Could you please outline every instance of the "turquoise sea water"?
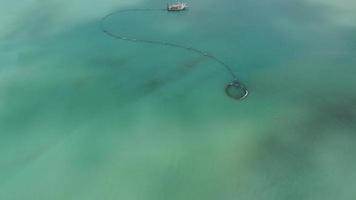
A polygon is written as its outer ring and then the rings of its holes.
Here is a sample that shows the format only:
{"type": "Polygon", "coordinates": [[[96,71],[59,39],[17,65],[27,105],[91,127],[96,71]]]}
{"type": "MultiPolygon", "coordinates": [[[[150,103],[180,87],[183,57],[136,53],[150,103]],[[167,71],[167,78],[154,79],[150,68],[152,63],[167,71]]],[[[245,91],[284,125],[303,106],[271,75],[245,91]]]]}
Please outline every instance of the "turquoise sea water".
{"type": "Polygon", "coordinates": [[[350,0],[235,1],[191,0],[189,11],[182,13],[153,12],[149,13],[128,13],[110,18],[108,24],[112,31],[140,38],[167,41],[194,47],[211,53],[230,65],[238,76],[247,86],[252,94],[242,102],[231,100],[224,93],[224,86],[231,78],[224,68],[205,57],[183,50],[146,44],[138,44],[113,39],[102,33],[99,27],[101,17],[115,10],[131,8],[165,8],[167,1],[151,0],[147,1],[81,0],[68,1],[50,0],[46,1],[32,0],[14,2],[5,0],[1,5],[0,34],[0,200],[113,199],[138,200],[238,199],[245,200],[257,199],[276,200],[295,199],[314,200],[355,199],[356,115],[356,4],[350,0]]]}

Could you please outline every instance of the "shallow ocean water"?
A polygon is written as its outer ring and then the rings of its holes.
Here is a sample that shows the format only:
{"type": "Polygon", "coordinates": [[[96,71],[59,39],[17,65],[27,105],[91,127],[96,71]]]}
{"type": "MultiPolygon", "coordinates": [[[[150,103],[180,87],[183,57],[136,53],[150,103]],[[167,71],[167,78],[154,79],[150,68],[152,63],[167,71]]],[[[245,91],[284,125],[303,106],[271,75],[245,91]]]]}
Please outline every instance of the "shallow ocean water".
{"type": "Polygon", "coordinates": [[[233,67],[235,72],[252,93],[242,102],[229,99],[224,93],[224,85],[232,79],[223,68],[205,57],[178,49],[116,40],[100,32],[99,24],[101,17],[115,10],[130,8],[164,8],[167,2],[155,0],[119,1],[90,1],[28,0],[20,2],[4,1],[0,9],[0,150],[0,199],[129,199],[247,199],[302,199],[323,200],[356,198],[355,160],[356,146],[356,96],[355,92],[356,54],[356,5],[352,0],[256,1],[225,1],[199,0],[190,1],[190,10],[183,13],[129,13],[111,18],[109,24],[113,31],[132,35],[139,38],[162,40],[195,47],[210,52],[233,67]]]}

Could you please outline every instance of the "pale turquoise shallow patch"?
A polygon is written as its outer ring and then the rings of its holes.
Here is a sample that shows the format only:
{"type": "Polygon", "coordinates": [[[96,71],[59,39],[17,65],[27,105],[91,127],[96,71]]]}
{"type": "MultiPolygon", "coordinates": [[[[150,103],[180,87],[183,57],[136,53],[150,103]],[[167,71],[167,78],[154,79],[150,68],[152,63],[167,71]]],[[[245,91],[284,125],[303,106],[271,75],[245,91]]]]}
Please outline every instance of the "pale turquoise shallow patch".
{"type": "Polygon", "coordinates": [[[225,1],[195,0],[190,2],[191,8],[187,13],[173,14],[161,13],[126,15],[111,20],[113,30],[151,39],[160,39],[191,46],[210,52],[231,65],[240,78],[250,88],[251,94],[245,101],[237,102],[226,97],[223,90],[231,76],[220,66],[203,57],[177,49],[114,40],[100,32],[99,21],[102,16],[116,9],[131,8],[165,8],[166,1],[49,1],[45,2],[30,0],[20,4],[6,1],[1,8],[0,47],[0,200],[40,200],[73,199],[77,200],[118,199],[132,200],[183,199],[225,200],[236,199],[248,200],[255,199],[277,200],[294,199],[318,200],[355,199],[356,133],[356,80],[353,76],[356,72],[356,24],[344,19],[355,18],[355,4],[346,0],[347,7],[329,1],[325,4],[318,1],[289,1],[275,0],[268,2],[223,0],[225,1]]]}

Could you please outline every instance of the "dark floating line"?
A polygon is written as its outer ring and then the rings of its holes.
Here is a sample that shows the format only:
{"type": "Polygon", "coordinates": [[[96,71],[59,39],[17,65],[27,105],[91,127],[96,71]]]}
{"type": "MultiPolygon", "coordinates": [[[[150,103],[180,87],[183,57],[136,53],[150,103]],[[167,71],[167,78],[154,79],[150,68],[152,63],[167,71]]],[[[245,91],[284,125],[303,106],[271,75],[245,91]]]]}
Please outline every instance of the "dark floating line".
{"type": "Polygon", "coordinates": [[[109,36],[113,38],[132,42],[141,43],[146,43],[164,46],[170,46],[168,47],[178,48],[197,53],[212,60],[213,60],[225,68],[232,77],[234,79],[226,85],[225,89],[225,93],[230,97],[236,100],[241,100],[247,97],[249,93],[246,87],[239,81],[238,81],[237,77],[231,67],[227,64],[213,55],[198,49],[173,43],[167,42],[150,40],[140,39],[119,35],[109,31],[105,27],[105,21],[111,16],[127,12],[162,11],[168,11],[165,9],[127,9],[123,10],[119,10],[108,14],[101,19],[100,27],[102,32],[109,36]]]}

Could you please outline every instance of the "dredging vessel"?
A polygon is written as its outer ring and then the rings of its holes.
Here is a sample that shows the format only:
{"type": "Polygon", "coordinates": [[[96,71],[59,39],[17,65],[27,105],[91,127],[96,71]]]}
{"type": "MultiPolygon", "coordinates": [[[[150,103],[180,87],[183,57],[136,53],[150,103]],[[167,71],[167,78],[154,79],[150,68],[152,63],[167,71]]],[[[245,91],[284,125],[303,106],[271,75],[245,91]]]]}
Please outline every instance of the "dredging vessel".
{"type": "Polygon", "coordinates": [[[173,4],[168,4],[167,6],[167,10],[170,11],[182,11],[188,8],[188,4],[183,2],[177,2],[173,4]]]}

